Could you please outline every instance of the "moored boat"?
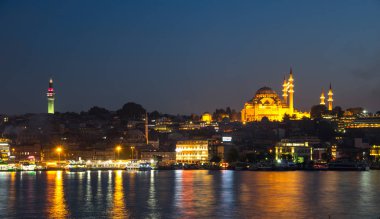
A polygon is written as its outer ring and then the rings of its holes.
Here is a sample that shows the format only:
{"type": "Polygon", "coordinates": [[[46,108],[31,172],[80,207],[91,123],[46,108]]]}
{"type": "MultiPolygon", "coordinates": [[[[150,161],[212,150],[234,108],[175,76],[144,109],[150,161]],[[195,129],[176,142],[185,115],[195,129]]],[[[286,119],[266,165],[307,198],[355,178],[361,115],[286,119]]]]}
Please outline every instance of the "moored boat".
{"type": "Polygon", "coordinates": [[[328,163],[328,168],[329,170],[354,171],[365,171],[369,170],[369,166],[366,164],[353,161],[343,160],[339,160],[335,161],[328,163]]]}
{"type": "Polygon", "coordinates": [[[81,160],[79,161],[70,161],[68,165],[64,168],[68,171],[73,172],[83,172],[87,170],[88,169],[85,162],[81,160]]]}

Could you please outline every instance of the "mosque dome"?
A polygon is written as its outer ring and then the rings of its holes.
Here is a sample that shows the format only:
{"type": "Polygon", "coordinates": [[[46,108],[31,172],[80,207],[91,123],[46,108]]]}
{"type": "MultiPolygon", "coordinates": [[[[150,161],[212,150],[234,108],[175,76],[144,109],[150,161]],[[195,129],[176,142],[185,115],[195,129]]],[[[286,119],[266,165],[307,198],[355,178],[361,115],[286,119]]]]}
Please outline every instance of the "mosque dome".
{"type": "Polygon", "coordinates": [[[258,91],[257,89],[256,95],[263,94],[273,94],[277,96],[277,93],[272,89],[268,87],[264,87],[260,88],[258,91]]]}
{"type": "Polygon", "coordinates": [[[257,91],[252,101],[255,103],[259,103],[260,102],[263,104],[268,105],[282,102],[278,95],[272,88],[268,87],[263,87],[258,90],[257,91]]]}

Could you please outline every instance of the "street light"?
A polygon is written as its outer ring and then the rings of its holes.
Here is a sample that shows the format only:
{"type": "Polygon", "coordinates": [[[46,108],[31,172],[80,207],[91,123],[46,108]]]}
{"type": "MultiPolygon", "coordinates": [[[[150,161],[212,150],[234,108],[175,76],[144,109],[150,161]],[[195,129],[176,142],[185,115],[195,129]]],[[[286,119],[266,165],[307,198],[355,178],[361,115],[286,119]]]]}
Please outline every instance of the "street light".
{"type": "Polygon", "coordinates": [[[121,146],[117,146],[116,149],[116,150],[118,154],[118,160],[120,160],[120,154],[121,146]]]}
{"type": "Polygon", "coordinates": [[[134,157],[134,151],[135,147],[133,146],[131,146],[132,154],[132,160],[134,157]]]}
{"type": "Polygon", "coordinates": [[[56,153],[57,152],[59,156],[59,161],[58,163],[60,168],[61,165],[60,164],[60,155],[62,151],[62,148],[60,146],[56,149],[56,153]]]}

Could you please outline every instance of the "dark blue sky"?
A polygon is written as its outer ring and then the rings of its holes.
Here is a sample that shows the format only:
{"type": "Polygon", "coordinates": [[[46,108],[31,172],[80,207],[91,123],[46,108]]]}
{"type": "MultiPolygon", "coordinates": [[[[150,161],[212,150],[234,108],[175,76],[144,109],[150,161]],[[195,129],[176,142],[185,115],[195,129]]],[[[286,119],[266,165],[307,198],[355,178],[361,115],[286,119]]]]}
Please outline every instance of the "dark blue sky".
{"type": "Polygon", "coordinates": [[[0,56],[1,96],[0,113],[15,114],[29,112],[47,112],[46,92],[49,76],[54,77],[56,92],[56,111],[82,111],[96,105],[113,110],[120,108],[126,102],[133,101],[141,104],[150,111],[156,110],[168,113],[200,113],[228,106],[240,110],[245,102],[253,96],[256,90],[263,86],[270,86],[280,93],[283,76],[293,67],[295,79],[295,106],[308,111],[312,105],[319,103],[319,97],[322,87],[327,88],[330,82],[334,85],[335,104],[344,107],[362,106],[371,111],[380,110],[380,1],[351,1],[347,0],[325,1],[221,1],[188,1],[182,0],[168,1],[92,1],[0,1],[0,56]]]}

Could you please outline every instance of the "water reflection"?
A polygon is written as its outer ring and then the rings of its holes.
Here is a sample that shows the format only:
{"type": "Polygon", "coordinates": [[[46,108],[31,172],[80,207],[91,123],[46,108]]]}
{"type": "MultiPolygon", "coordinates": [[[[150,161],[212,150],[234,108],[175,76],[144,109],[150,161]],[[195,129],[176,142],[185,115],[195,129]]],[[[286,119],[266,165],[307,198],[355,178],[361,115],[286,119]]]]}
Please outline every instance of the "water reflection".
{"type": "Polygon", "coordinates": [[[124,199],[123,177],[123,173],[122,170],[117,170],[115,176],[114,181],[115,181],[113,198],[113,202],[112,217],[115,218],[120,218],[127,217],[128,215],[125,204],[124,199]]]}
{"type": "Polygon", "coordinates": [[[222,209],[225,209],[232,205],[234,201],[234,175],[234,171],[223,170],[221,176],[221,196],[220,200],[222,209]]]}
{"type": "Polygon", "coordinates": [[[329,214],[333,218],[377,218],[380,214],[378,207],[380,200],[380,171],[360,172],[252,172],[187,170],[171,171],[134,172],[124,171],[93,171],[81,173],[51,172],[43,172],[32,175],[25,173],[0,173],[0,218],[23,218],[27,217],[42,218],[159,218],[328,218],[329,214]]]}
{"type": "Polygon", "coordinates": [[[161,218],[160,212],[158,210],[157,212],[158,206],[158,200],[156,195],[156,191],[155,187],[156,187],[155,181],[155,177],[154,173],[156,173],[152,171],[149,175],[150,175],[149,180],[149,197],[147,202],[149,210],[149,218],[161,218]]]}
{"type": "Polygon", "coordinates": [[[46,198],[48,203],[47,206],[48,217],[53,218],[66,218],[70,215],[69,214],[66,203],[64,192],[63,177],[62,178],[63,172],[61,171],[48,171],[47,174],[47,198],[46,198]]]}
{"type": "Polygon", "coordinates": [[[248,203],[256,202],[255,205],[257,205],[258,209],[261,209],[260,216],[265,217],[268,215],[276,215],[279,217],[284,217],[286,216],[296,218],[303,218],[305,215],[299,215],[300,209],[305,209],[305,201],[302,196],[307,191],[303,189],[304,184],[295,172],[271,172],[267,173],[259,173],[256,178],[256,182],[254,182],[258,188],[254,190],[257,196],[251,196],[248,203]]]}

